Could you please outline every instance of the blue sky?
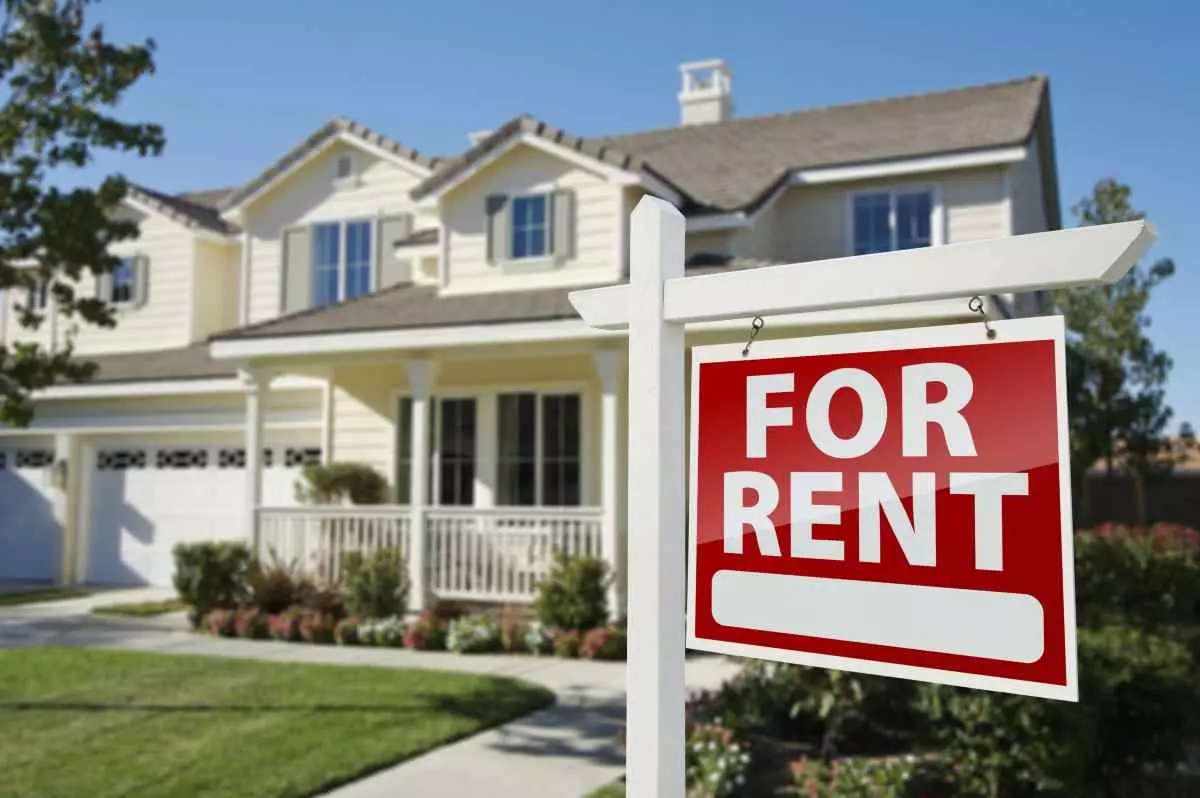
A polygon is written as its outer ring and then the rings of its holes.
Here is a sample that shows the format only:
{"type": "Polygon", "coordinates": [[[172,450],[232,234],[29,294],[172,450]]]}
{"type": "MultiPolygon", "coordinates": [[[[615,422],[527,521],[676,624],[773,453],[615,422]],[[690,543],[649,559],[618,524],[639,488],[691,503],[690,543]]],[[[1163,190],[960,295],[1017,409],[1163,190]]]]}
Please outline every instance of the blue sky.
{"type": "Polygon", "coordinates": [[[581,136],[676,125],[679,61],[722,56],[733,67],[736,114],[752,115],[1045,73],[1050,76],[1063,205],[1068,209],[1098,179],[1112,175],[1132,185],[1135,201],[1158,227],[1159,240],[1151,256],[1172,256],[1179,270],[1152,305],[1154,339],[1177,361],[1169,392],[1178,417],[1200,425],[1200,346],[1196,346],[1200,300],[1200,213],[1190,203],[1200,172],[1200,46],[1200,10],[1194,2],[1014,2],[995,3],[862,1],[858,2],[615,2],[552,3],[455,1],[415,4],[393,0],[208,0],[202,3],[108,0],[92,9],[112,38],[153,37],[158,42],[158,73],[130,93],[122,112],[165,125],[169,144],[162,159],[130,162],[102,159],[96,168],[119,168],[132,178],[168,192],[235,184],[251,177],[334,114],[349,116],[419,150],[439,154],[461,150],[467,132],[494,127],[518,113],[527,111],[581,136]]]}

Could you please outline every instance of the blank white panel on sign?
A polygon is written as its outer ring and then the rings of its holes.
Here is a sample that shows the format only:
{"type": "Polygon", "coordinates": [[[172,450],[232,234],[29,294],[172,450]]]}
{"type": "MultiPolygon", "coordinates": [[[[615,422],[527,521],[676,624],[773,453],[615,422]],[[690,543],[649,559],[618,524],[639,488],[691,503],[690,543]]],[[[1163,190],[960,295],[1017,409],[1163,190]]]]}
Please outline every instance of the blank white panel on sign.
{"type": "Polygon", "coordinates": [[[1032,596],[1023,594],[729,570],[715,572],[712,581],[712,610],[715,621],[725,626],[1022,663],[1037,662],[1044,650],[1044,622],[1042,605],[1032,596]]]}

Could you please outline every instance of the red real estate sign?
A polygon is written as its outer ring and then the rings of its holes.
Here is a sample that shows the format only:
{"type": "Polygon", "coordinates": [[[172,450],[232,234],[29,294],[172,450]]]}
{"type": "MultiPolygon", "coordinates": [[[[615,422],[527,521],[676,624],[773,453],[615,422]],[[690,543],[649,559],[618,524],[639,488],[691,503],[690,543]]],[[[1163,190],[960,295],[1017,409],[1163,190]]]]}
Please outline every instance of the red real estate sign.
{"type": "Polygon", "coordinates": [[[1063,325],[1057,316],[994,323],[994,340],[977,324],[757,342],[744,357],[742,344],[693,349],[688,607],[689,648],[1059,699],[1078,700],[1063,325]]]}

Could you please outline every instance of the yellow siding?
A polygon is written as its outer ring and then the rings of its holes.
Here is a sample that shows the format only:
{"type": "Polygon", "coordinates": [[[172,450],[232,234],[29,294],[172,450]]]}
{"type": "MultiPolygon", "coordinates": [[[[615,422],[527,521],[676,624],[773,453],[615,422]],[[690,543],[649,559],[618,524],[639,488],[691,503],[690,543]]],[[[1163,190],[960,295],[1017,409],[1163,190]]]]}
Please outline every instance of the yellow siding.
{"type": "MultiPolygon", "coordinates": [[[[249,321],[255,323],[279,316],[281,307],[281,230],[291,226],[319,222],[358,219],[415,211],[409,192],[421,179],[417,174],[390,161],[375,157],[348,145],[339,144],[332,147],[276,186],[251,207],[246,228],[250,234],[251,270],[249,321]],[[335,188],[333,180],[334,162],[338,155],[350,153],[362,178],[357,186],[340,189],[335,188]]],[[[435,217],[419,213],[414,220],[414,229],[435,226],[435,217]]]]}
{"type": "Polygon", "coordinates": [[[784,261],[793,262],[842,257],[849,253],[848,198],[852,193],[904,186],[930,186],[936,188],[942,204],[946,244],[1008,235],[1008,216],[1002,169],[990,168],[932,175],[926,179],[899,184],[885,180],[821,186],[801,186],[788,190],[774,206],[774,245],[776,257],[784,261]]]}
{"type": "MultiPolygon", "coordinates": [[[[156,215],[139,216],[141,234],[138,239],[119,243],[112,248],[118,256],[146,255],[149,260],[148,302],[142,307],[118,311],[115,315],[117,326],[111,329],[88,325],[77,319],[47,318],[36,332],[19,327],[12,305],[25,301],[24,291],[8,292],[7,340],[35,341],[44,345],[64,343],[72,326],[77,327],[76,348],[80,354],[101,354],[114,352],[176,348],[189,343],[192,330],[191,317],[192,266],[194,254],[193,234],[180,225],[156,215]]],[[[89,274],[76,286],[80,296],[94,296],[96,283],[89,274]]]]}
{"type": "Polygon", "coordinates": [[[449,233],[449,269],[447,287],[453,291],[485,291],[611,282],[619,278],[618,243],[618,211],[622,190],[593,173],[525,145],[519,145],[473,176],[463,185],[448,194],[443,203],[444,222],[449,233]],[[554,270],[525,274],[504,274],[487,261],[485,197],[494,194],[514,195],[547,192],[558,189],[572,189],[575,194],[575,208],[573,257],[554,270]]]}
{"type": "Polygon", "coordinates": [[[200,340],[216,332],[232,328],[237,325],[240,260],[240,248],[234,245],[222,245],[205,241],[198,241],[195,268],[195,306],[193,318],[193,340],[200,340]]]}

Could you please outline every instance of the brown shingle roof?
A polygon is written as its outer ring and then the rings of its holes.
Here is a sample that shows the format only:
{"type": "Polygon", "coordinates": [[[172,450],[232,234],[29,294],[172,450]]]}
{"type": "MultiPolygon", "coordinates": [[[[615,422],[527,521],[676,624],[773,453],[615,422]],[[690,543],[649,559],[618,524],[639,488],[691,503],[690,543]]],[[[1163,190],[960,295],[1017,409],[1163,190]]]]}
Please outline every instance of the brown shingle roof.
{"type": "Polygon", "coordinates": [[[773,115],[735,119],[725,122],[593,138],[578,138],[526,115],[515,118],[418,185],[412,194],[416,199],[446,185],[515,135],[530,132],[622,169],[648,173],[678,189],[697,206],[692,211],[726,211],[752,208],[792,170],[883,161],[1024,143],[1029,137],[1048,82],[1041,75],[1000,83],[773,115]]]}
{"type": "Polygon", "coordinates": [[[212,191],[193,192],[176,195],[165,194],[143,186],[131,184],[129,188],[130,198],[136,199],[174,220],[192,229],[203,229],[222,234],[234,232],[239,228],[221,219],[215,205],[210,203],[212,191]]]}
{"type": "Polygon", "coordinates": [[[209,357],[207,342],[202,342],[182,348],[93,356],[79,355],[78,359],[96,363],[99,369],[90,383],[131,382],[178,379],[195,379],[236,376],[236,367],[228,362],[218,362],[209,357]]]}

